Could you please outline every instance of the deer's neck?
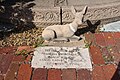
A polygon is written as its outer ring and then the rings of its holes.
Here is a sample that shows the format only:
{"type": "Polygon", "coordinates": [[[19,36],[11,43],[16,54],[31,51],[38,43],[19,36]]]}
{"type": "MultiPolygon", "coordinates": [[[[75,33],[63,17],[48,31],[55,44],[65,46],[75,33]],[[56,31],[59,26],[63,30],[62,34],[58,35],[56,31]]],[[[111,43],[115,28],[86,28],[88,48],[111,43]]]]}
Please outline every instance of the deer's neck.
{"type": "Polygon", "coordinates": [[[76,32],[78,27],[78,25],[74,20],[71,24],[70,22],[70,29],[74,32],[76,32]]]}

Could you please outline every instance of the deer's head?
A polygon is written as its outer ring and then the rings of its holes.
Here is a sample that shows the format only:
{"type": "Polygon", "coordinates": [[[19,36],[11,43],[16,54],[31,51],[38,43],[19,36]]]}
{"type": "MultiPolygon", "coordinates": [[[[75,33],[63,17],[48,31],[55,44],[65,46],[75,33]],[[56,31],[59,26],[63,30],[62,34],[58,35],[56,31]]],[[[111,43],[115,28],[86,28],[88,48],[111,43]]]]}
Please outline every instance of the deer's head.
{"type": "Polygon", "coordinates": [[[84,8],[81,12],[76,12],[76,10],[72,5],[71,10],[72,12],[75,17],[75,22],[79,25],[83,23],[84,19],[84,15],[86,14],[87,10],[88,7],[86,5],[84,8]]]}

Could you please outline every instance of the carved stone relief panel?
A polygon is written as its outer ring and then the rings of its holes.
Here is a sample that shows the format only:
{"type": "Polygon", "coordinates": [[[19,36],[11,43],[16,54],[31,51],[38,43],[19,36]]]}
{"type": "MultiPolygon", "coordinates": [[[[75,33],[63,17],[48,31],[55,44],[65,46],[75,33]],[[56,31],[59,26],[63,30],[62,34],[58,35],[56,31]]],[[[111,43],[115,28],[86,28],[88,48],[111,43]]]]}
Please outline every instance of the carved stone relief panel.
{"type": "Polygon", "coordinates": [[[99,19],[103,19],[115,17],[120,15],[120,5],[119,7],[113,6],[112,7],[108,7],[98,8],[91,9],[87,12],[86,17],[87,18],[93,20],[99,19]]]}
{"type": "Polygon", "coordinates": [[[45,22],[46,25],[55,24],[60,24],[60,8],[58,7],[54,8],[50,9],[52,8],[45,9],[44,7],[44,9],[40,8],[41,9],[35,8],[33,9],[34,15],[34,21],[33,22],[38,25],[38,24],[41,25],[39,24],[43,25],[45,22]]]}
{"type": "MultiPolygon", "coordinates": [[[[97,7],[89,7],[89,8],[85,16],[84,20],[88,20],[86,19],[93,20],[101,20],[106,19],[106,20],[110,18],[114,18],[115,17],[120,16],[120,5],[114,5],[116,6],[111,6],[99,7],[95,8],[97,7]]],[[[62,18],[63,24],[65,24],[69,22],[72,22],[74,18],[74,16],[71,12],[70,7],[69,8],[67,7],[63,7],[62,18]]],[[[82,8],[78,6],[79,7],[75,7],[77,11],[81,11],[83,9],[83,5],[82,8]]]]}
{"type": "MultiPolygon", "coordinates": [[[[35,8],[33,9],[34,15],[34,20],[33,22],[37,25],[43,25],[47,26],[49,25],[60,24],[62,22],[64,24],[72,22],[74,20],[74,16],[71,12],[71,10],[70,6],[62,6],[62,15],[61,12],[60,7],[56,7],[50,8],[52,7],[46,8],[35,8]]],[[[120,16],[120,7],[120,3],[116,4],[108,5],[103,6],[105,5],[101,6],[102,5],[98,6],[100,5],[96,6],[87,6],[89,7],[86,15],[85,16],[84,20],[88,20],[87,19],[95,21],[93,20],[102,20],[102,22],[110,21],[110,18],[112,21],[114,17],[115,20],[116,18],[120,20],[120,17],[118,18],[116,17],[120,16]]],[[[61,6],[58,4],[63,3],[64,5],[64,1],[65,1],[65,5],[67,1],[68,0],[59,0],[55,0],[55,5],[57,6],[61,6]]],[[[75,7],[77,11],[81,11],[84,7],[85,6],[75,6],[75,7]]]]}

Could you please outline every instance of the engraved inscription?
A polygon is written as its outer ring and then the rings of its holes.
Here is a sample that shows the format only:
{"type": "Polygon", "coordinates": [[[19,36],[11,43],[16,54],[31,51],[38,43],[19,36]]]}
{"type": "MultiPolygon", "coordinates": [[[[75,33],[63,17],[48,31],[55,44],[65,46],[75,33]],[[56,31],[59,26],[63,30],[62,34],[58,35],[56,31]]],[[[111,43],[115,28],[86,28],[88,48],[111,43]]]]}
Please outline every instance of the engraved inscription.
{"type": "Polygon", "coordinates": [[[49,68],[91,68],[91,63],[90,59],[89,54],[88,52],[85,52],[86,51],[89,49],[81,49],[77,47],[44,47],[46,48],[42,47],[38,49],[37,49],[35,53],[34,52],[35,57],[34,55],[32,62],[32,67],[39,68],[44,68],[42,67],[49,68]],[[83,53],[84,51],[85,53],[83,53]]]}

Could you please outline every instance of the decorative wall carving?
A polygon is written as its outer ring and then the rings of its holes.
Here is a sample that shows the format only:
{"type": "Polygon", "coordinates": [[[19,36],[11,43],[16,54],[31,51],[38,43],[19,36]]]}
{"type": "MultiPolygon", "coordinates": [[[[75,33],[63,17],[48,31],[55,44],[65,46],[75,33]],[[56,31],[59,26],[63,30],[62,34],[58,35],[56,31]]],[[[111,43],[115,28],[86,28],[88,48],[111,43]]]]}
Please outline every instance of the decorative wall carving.
{"type": "Polygon", "coordinates": [[[62,14],[62,20],[64,21],[65,20],[69,20],[67,21],[72,20],[73,20],[74,16],[73,15],[70,11],[64,11],[62,14]]]}
{"type": "MultiPolygon", "coordinates": [[[[106,19],[113,18],[119,16],[120,16],[120,5],[118,6],[108,6],[110,7],[106,6],[108,7],[96,8],[89,8],[89,9],[85,17],[85,21],[86,19],[95,20],[99,20],[103,19],[101,20],[105,19],[108,20],[106,19]]],[[[74,16],[71,12],[70,8],[63,8],[63,12],[62,17],[63,21],[62,19],[63,23],[64,24],[70,22],[72,22],[74,18],[74,16]]],[[[81,11],[82,9],[77,8],[78,10],[76,11],[81,11]]]]}
{"type": "Polygon", "coordinates": [[[50,25],[54,23],[55,24],[60,24],[60,10],[59,12],[60,8],[54,8],[52,9],[33,9],[34,13],[34,21],[33,22],[37,25],[50,25]]]}
{"type": "MultiPolygon", "coordinates": [[[[71,11],[70,7],[62,7],[62,18],[60,18],[60,8],[56,7],[58,8],[46,9],[34,9],[32,10],[36,13],[35,14],[33,23],[34,21],[36,25],[43,25],[48,26],[46,25],[60,24],[60,22],[61,20],[59,19],[62,19],[62,23],[64,24],[72,22],[74,18],[74,16],[71,12],[71,11]]],[[[105,22],[106,22],[105,20],[113,21],[113,19],[113,17],[115,21],[116,19],[114,18],[117,18],[117,20],[119,19],[120,21],[120,18],[118,18],[116,17],[120,16],[120,5],[116,5],[112,6],[107,6],[98,8],[94,7],[90,8],[92,7],[89,8],[87,13],[85,17],[85,21],[87,19],[95,21],[93,20],[101,20],[105,22]],[[112,20],[110,20],[111,18],[112,20]]],[[[77,11],[81,11],[83,9],[80,7],[76,7],[77,11]]]]}
{"type": "Polygon", "coordinates": [[[104,7],[106,8],[101,8],[97,9],[89,10],[89,12],[88,12],[86,17],[92,20],[100,19],[104,19],[117,16],[120,15],[120,8],[118,7],[104,7]]]}

